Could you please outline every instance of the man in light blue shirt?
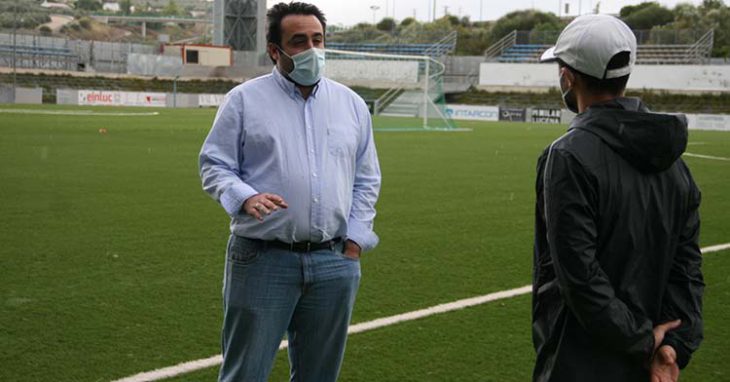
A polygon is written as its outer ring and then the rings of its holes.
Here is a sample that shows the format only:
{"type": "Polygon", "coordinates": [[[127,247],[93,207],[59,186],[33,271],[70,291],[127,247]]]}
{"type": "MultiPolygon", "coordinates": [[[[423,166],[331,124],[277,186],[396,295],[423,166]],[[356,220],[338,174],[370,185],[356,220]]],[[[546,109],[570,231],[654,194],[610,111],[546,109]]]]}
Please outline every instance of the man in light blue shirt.
{"type": "Polygon", "coordinates": [[[287,332],[292,381],[336,381],[344,354],[348,326],[360,278],[359,254],[376,246],[379,237],[373,232],[374,207],[379,193],[381,178],[368,108],[360,97],[344,86],[321,76],[324,65],[324,16],[314,5],[301,3],[279,3],[268,11],[268,53],[276,65],[271,74],[244,83],[227,94],[200,153],[200,172],[204,190],[221,205],[231,218],[231,236],[228,244],[224,286],[223,360],[219,381],[267,381],[282,335],[287,332]]]}

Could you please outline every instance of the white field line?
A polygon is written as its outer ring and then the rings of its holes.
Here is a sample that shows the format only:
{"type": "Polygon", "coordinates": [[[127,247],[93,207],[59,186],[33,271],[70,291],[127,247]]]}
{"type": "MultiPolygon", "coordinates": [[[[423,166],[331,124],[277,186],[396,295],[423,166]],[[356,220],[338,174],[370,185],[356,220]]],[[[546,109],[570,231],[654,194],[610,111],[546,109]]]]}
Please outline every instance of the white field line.
{"type": "Polygon", "coordinates": [[[705,155],[690,153],[686,152],[682,155],[693,157],[705,159],[709,159],[725,161],[730,161],[730,158],[720,157],[705,155]]]}
{"type": "Polygon", "coordinates": [[[107,112],[87,110],[47,110],[25,109],[0,109],[0,113],[15,114],[47,115],[63,115],[86,116],[150,116],[159,115],[159,112],[107,112]]]}
{"type": "MultiPolygon", "coordinates": [[[[523,295],[532,292],[532,285],[527,285],[522,287],[459,300],[453,302],[442,304],[419,310],[377,319],[353,325],[348,328],[348,334],[360,333],[403,322],[415,320],[437,314],[445,313],[483,304],[494,301],[523,295]]],[[[220,365],[223,357],[219,354],[208,358],[190,361],[171,366],[133,375],[113,382],[149,382],[172,377],[220,365]]],[[[705,247],[700,250],[705,254],[730,249],[730,243],[705,247]]],[[[288,343],[285,339],[279,346],[280,351],[288,347],[288,343]]]]}

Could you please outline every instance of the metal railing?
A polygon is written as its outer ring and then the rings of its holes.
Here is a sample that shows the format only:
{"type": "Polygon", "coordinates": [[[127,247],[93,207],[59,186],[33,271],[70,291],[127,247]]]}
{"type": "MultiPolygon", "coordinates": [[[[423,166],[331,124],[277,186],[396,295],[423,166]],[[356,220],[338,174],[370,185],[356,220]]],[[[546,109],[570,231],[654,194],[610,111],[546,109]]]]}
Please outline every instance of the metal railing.
{"type": "Polygon", "coordinates": [[[433,57],[438,57],[453,52],[456,46],[457,42],[458,35],[457,31],[451,31],[448,35],[444,37],[440,40],[433,44],[423,52],[425,56],[426,55],[433,57]]]}
{"type": "Polygon", "coordinates": [[[508,34],[495,43],[485,50],[484,56],[488,59],[498,57],[507,49],[515,45],[517,40],[517,32],[518,31],[514,30],[508,34]]]}
{"type": "Polygon", "coordinates": [[[690,58],[694,59],[699,64],[704,63],[708,63],[712,50],[714,43],[714,29],[711,29],[703,35],[699,40],[688,49],[687,54],[690,58]]]}
{"type": "MultiPolygon", "coordinates": [[[[714,40],[714,30],[710,30],[700,35],[697,30],[687,29],[683,30],[634,30],[638,45],[637,62],[644,64],[701,64],[709,62],[714,40]]],[[[535,52],[546,46],[554,44],[559,32],[555,31],[515,31],[511,32],[489,47],[485,52],[485,58],[492,61],[496,59],[503,62],[537,62],[538,57],[535,52]],[[520,49],[510,49],[516,46],[520,49]]]]}
{"type": "Polygon", "coordinates": [[[393,87],[388,90],[382,95],[377,99],[373,102],[373,115],[379,115],[382,110],[383,110],[399,96],[403,93],[403,87],[393,87]]]}

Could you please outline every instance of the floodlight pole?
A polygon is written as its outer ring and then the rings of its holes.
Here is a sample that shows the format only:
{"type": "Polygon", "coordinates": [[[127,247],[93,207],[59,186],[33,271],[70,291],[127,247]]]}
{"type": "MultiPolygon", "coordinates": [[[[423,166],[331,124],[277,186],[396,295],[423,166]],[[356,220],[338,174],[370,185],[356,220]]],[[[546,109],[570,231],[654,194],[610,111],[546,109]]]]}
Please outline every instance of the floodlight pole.
{"type": "Polygon", "coordinates": [[[371,5],[370,8],[373,12],[373,25],[377,24],[376,23],[376,11],[381,8],[380,7],[376,5],[371,5]]]}
{"type": "Polygon", "coordinates": [[[559,5],[558,8],[558,17],[560,20],[562,13],[562,0],[558,0],[559,5]]]}

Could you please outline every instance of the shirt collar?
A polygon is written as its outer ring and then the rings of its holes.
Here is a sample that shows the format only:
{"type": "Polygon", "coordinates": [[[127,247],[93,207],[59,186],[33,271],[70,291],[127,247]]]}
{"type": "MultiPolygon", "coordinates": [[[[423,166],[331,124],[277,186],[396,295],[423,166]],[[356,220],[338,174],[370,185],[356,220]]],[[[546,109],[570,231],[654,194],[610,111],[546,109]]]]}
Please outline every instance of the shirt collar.
{"type": "MultiPolygon", "coordinates": [[[[281,87],[284,92],[294,99],[302,97],[300,92],[297,86],[290,80],[280,73],[277,66],[273,66],[272,75],[277,84],[281,87]]],[[[310,92],[310,97],[317,98],[318,91],[323,80],[323,77],[314,87],[311,93],[310,92]]]]}

